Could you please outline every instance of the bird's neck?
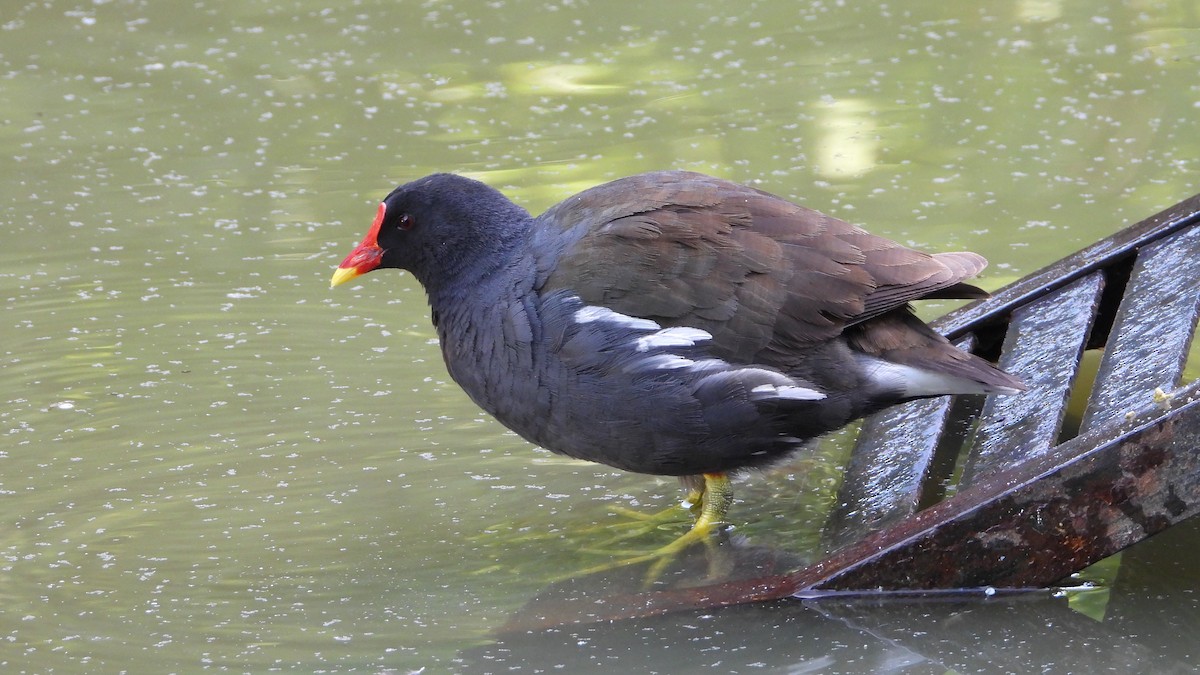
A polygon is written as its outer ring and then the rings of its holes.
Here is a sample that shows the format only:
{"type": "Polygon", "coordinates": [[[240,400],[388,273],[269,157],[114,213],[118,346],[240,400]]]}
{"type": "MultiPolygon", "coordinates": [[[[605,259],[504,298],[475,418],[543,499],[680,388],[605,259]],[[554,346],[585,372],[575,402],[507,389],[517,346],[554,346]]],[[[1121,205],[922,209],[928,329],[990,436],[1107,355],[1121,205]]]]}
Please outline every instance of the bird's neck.
{"type": "Polygon", "coordinates": [[[481,228],[474,234],[446,244],[447,249],[439,253],[435,262],[412,270],[429,296],[431,305],[437,308],[437,304],[456,304],[476,296],[476,290],[483,284],[492,283],[520,266],[521,259],[528,256],[529,239],[533,220],[527,212],[514,204],[509,203],[510,210],[497,212],[484,220],[496,225],[481,228]]]}
{"type": "Polygon", "coordinates": [[[467,317],[474,315],[481,316],[514,289],[520,290],[523,277],[528,276],[529,261],[522,251],[520,241],[498,242],[484,254],[472,257],[470,264],[456,265],[451,263],[440,269],[427,280],[421,280],[432,310],[437,314],[448,316],[455,314],[467,317]]]}
{"type": "Polygon", "coordinates": [[[482,248],[448,262],[429,280],[422,280],[431,306],[431,312],[450,374],[476,402],[493,414],[497,412],[491,406],[504,397],[489,388],[511,381],[503,375],[518,366],[512,362],[514,354],[531,353],[530,344],[520,348],[516,343],[529,341],[534,332],[538,331],[535,299],[540,269],[558,253],[554,246],[535,245],[535,224],[525,211],[503,214],[496,222],[505,223],[503,227],[490,228],[476,238],[482,248]]]}
{"type": "Polygon", "coordinates": [[[539,329],[536,325],[538,319],[530,309],[533,295],[532,267],[524,257],[526,270],[509,267],[498,269],[469,288],[459,287],[452,292],[448,289],[436,296],[430,294],[431,313],[447,368],[451,376],[475,402],[493,415],[498,414],[507,396],[504,389],[523,365],[513,360],[532,352],[531,339],[539,329]]]}
{"type": "Polygon", "coordinates": [[[518,295],[521,290],[520,275],[513,266],[521,261],[514,258],[508,260],[507,264],[490,266],[486,273],[470,275],[453,283],[442,282],[425,288],[434,323],[440,334],[446,331],[456,332],[468,329],[472,323],[488,322],[494,313],[501,310],[502,305],[512,300],[515,289],[518,295]]]}

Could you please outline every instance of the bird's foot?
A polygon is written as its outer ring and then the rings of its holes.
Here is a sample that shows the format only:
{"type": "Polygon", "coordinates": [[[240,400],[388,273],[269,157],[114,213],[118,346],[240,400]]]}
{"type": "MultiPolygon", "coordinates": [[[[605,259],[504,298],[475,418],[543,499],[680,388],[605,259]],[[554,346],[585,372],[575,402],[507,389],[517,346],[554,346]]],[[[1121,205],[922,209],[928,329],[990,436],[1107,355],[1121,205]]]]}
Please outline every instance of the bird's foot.
{"type": "Polygon", "coordinates": [[[715,520],[702,514],[687,532],[667,544],[647,552],[632,550],[621,551],[610,548],[590,548],[583,551],[599,554],[625,556],[608,562],[575,571],[565,577],[581,577],[613,570],[619,568],[650,563],[644,575],[644,582],[648,585],[661,578],[668,567],[682,553],[693,546],[700,543],[710,546],[714,544],[713,535],[728,528],[729,524],[719,520],[715,520]]]}
{"type": "MultiPolygon", "coordinates": [[[[578,570],[568,576],[584,576],[628,566],[649,563],[644,582],[648,585],[662,576],[672,562],[683,552],[699,542],[709,546],[713,545],[712,535],[730,526],[723,520],[732,500],[732,487],[728,478],[722,474],[705,474],[704,489],[691,492],[684,504],[695,515],[695,521],[688,531],[671,542],[648,552],[616,551],[606,545],[591,547],[583,551],[609,555],[626,555],[620,559],[578,570]]],[[[642,527],[609,540],[606,544],[623,541],[661,527],[665,514],[668,521],[677,518],[678,509],[669,509],[657,514],[637,514],[634,521],[641,523],[642,527]]]]}
{"type": "Polygon", "coordinates": [[[643,537],[667,528],[673,529],[687,521],[689,511],[694,522],[700,515],[701,509],[702,491],[691,491],[688,496],[682,503],[655,512],[649,513],[622,506],[609,506],[609,512],[622,518],[619,522],[607,522],[580,530],[585,533],[601,531],[611,533],[608,538],[598,541],[582,551],[589,552],[612,553],[613,545],[643,537]]]}
{"type": "MultiPolygon", "coordinates": [[[[518,546],[554,540],[584,556],[610,556],[626,555],[631,558],[645,555],[649,546],[637,543],[644,539],[661,539],[664,531],[677,531],[698,517],[701,509],[702,490],[693,490],[683,502],[658,511],[646,512],[622,506],[608,506],[609,518],[589,526],[550,530],[527,523],[511,522],[498,522],[486,528],[483,533],[467,538],[472,542],[490,544],[500,542],[507,547],[518,546]]],[[[477,571],[477,575],[494,572],[496,566],[490,565],[477,571]]]]}

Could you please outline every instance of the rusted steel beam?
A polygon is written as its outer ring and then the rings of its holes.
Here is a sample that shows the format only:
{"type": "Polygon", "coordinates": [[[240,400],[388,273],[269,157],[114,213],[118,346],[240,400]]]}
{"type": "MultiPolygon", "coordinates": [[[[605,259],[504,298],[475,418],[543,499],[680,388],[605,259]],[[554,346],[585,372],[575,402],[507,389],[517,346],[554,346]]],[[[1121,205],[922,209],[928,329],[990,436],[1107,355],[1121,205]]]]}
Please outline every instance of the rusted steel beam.
{"type": "Polygon", "coordinates": [[[798,573],[791,580],[797,589],[956,588],[988,585],[1007,586],[1045,586],[1127,546],[1200,512],[1200,386],[1192,385],[1176,396],[1179,407],[1167,415],[1153,406],[1131,422],[1085,433],[1044,455],[1007,470],[994,473],[973,486],[893,527],[845,548],[824,561],[798,573]]]}

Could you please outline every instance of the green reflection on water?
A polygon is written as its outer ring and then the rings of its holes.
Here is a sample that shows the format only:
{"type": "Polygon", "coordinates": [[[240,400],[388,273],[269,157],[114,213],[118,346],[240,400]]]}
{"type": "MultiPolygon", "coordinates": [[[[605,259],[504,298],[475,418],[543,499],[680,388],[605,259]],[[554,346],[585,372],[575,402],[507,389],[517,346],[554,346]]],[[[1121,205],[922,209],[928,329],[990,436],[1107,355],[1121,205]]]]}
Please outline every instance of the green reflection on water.
{"type": "MultiPolygon", "coordinates": [[[[441,169],[486,179],[535,212],[601,180],[656,168],[690,168],[757,185],[928,250],[972,249],[993,260],[982,285],[993,289],[1193,192],[1199,146],[1194,11],[1186,2],[1074,5],[1051,2],[970,5],[918,2],[899,7],[833,3],[675,6],[663,3],[325,3],[212,2],[183,6],[131,1],[87,4],[33,3],[12,9],[0,27],[0,142],[10,160],[0,201],[5,399],[0,415],[0,633],[8,642],[2,662],[35,671],[144,663],[161,670],[445,667],[568,564],[592,564],[578,532],[611,519],[611,504],[656,511],[679,500],[674,481],[624,474],[535,451],[484,416],[446,379],[419,289],[408,275],[380,275],[333,294],[325,289],[330,269],[367,228],[376,201],[395,184],[441,169]]],[[[747,536],[814,552],[849,440],[841,434],[792,464],[740,483],[733,515],[747,536]]]]}

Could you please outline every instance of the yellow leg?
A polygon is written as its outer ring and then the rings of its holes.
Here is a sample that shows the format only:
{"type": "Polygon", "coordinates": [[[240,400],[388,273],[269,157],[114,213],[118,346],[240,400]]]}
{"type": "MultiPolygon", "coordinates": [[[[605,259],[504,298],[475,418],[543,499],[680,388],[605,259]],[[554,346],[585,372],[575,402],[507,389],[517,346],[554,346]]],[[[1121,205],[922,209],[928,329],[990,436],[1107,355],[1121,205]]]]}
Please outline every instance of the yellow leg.
{"type": "Polygon", "coordinates": [[[711,534],[726,524],[725,516],[732,502],[733,496],[732,484],[727,476],[721,473],[705,474],[703,489],[689,492],[688,500],[694,513],[698,506],[699,513],[691,528],[685,533],[670,543],[651,552],[579,571],[573,576],[581,576],[629,565],[654,561],[647,574],[647,582],[656,579],[675,556],[695,543],[708,541],[711,534]]]}
{"type": "Polygon", "coordinates": [[[732,484],[726,474],[720,473],[704,474],[704,487],[700,495],[702,501],[700,514],[692,529],[703,528],[708,532],[724,524],[726,515],[733,501],[733,491],[732,484]]]}

